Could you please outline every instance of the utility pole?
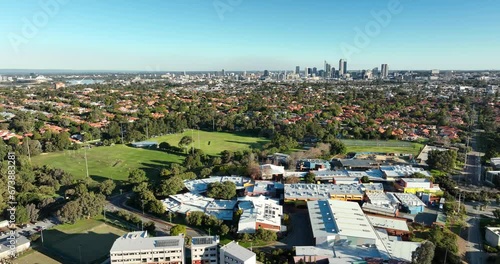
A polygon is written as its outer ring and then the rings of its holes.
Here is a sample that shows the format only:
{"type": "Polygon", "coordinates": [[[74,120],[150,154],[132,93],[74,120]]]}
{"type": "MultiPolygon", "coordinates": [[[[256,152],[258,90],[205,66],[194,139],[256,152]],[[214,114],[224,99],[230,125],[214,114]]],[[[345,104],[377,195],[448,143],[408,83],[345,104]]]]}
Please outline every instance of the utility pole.
{"type": "Polygon", "coordinates": [[[88,146],[84,146],[84,154],[86,169],[86,175],[88,179],[89,177],[88,164],[86,151],[87,147],[88,146]]]}
{"type": "Polygon", "coordinates": [[[31,163],[31,158],[29,144],[29,137],[26,137],[26,143],[25,141],[27,148],[28,154],[30,165],[31,163]]]}

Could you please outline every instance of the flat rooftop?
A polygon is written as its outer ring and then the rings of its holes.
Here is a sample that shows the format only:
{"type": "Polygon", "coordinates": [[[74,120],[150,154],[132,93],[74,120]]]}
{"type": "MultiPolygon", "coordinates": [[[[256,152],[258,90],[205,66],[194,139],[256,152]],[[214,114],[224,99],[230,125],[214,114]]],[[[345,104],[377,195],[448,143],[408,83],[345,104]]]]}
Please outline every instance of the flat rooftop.
{"type": "Polygon", "coordinates": [[[418,198],[415,194],[407,193],[393,193],[404,206],[425,206],[425,203],[418,198]]]}
{"type": "Polygon", "coordinates": [[[111,253],[116,252],[131,251],[152,250],[160,248],[173,248],[178,249],[183,248],[184,244],[184,238],[180,236],[149,237],[148,236],[146,231],[137,231],[128,233],[122,236],[115,241],[110,251],[111,253]]]}
{"type": "Polygon", "coordinates": [[[196,245],[202,246],[200,245],[207,246],[212,246],[218,245],[219,241],[219,237],[217,236],[202,236],[200,237],[192,237],[192,241],[191,242],[193,246],[198,246],[196,245]]]}
{"type": "Polygon", "coordinates": [[[371,215],[367,215],[367,217],[371,223],[374,227],[389,229],[398,230],[402,231],[409,232],[409,229],[407,224],[405,220],[390,218],[375,216],[371,215]]]}
{"type": "Polygon", "coordinates": [[[417,172],[429,177],[431,176],[430,173],[421,168],[417,167],[407,166],[395,165],[397,166],[380,166],[380,170],[387,176],[385,177],[407,177],[412,175],[417,172]]]}
{"type": "Polygon", "coordinates": [[[238,258],[243,261],[246,261],[250,259],[255,256],[257,256],[253,252],[241,246],[236,242],[232,241],[225,245],[226,246],[221,247],[221,250],[223,250],[228,253],[238,258]]]}
{"type": "Polygon", "coordinates": [[[346,185],[348,184],[341,185],[329,184],[311,184],[299,183],[297,184],[285,184],[285,199],[328,199],[332,195],[363,195],[364,193],[361,189],[359,184],[346,185]]]}
{"type": "Polygon", "coordinates": [[[184,183],[185,186],[190,192],[195,193],[202,193],[207,191],[208,185],[209,184],[215,182],[221,182],[230,181],[234,183],[235,183],[236,187],[241,189],[242,187],[243,189],[244,184],[250,182],[250,178],[241,176],[212,176],[210,177],[205,179],[185,180],[184,183]]]}
{"type": "Polygon", "coordinates": [[[319,200],[317,201],[311,201],[307,202],[313,235],[315,238],[320,237],[337,236],[335,235],[364,238],[377,239],[376,235],[368,220],[365,216],[358,203],[354,202],[350,202],[333,200],[319,200]]]}

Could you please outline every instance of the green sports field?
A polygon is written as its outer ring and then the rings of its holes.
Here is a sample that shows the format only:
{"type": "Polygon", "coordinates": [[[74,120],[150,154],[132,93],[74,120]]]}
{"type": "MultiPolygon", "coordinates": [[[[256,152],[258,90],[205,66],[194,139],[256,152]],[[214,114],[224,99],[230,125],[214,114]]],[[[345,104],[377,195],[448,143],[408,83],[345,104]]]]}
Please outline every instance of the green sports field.
{"type": "Polygon", "coordinates": [[[184,136],[192,136],[194,143],[190,146],[203,150],[204,154],[216,155],[225,150],[234,151],[252,148],[259,148],[270,141],[267,139],[222,132],[209,132],[198,130],[187,130],[183,133],[163,136],[151,139],[151,141],[155,141],[159,143],[164,142],[168,142],[170,145],[177,146],[180,140],[184,136]]]}
{"type": "MultiPolygon", "coordinates": [[[[119,144],[112,146],[95,147],[87,150],[87,159],[89,170],[89,175],[94,179],[99,181],[108,178],[120,181],[126,180],[130,170],[138,168],[144,169],[147,173],[149,177],[157,177],[161,169],[170,163],[179,162],[183,160],[183,155],[172,154],[157,150],[134,148],[127,146],[119,144]]],[[[165,141],[172,145],[177,146],[182,136],[186,135],[193,136],[194,142],[192,146],[201,148],[206,154],[213,155],[217,155],[224,150],[230,150],[232,151],[248,149],[252,147],[259,147],[268,142],[266,139],[228,133],[199,131],[199,136],[197,131],[187,131],[181,134],[175,134],[149,139],[149,141],[154,141],[160,143],[165,141]]],[[[72,174],[76,178],[83,178],[86,176],[85,163],[85,149],[78,150],[68,150],[61,152],[43,154],[32,158],[32,162],[36,165],[48,165],[54,168],[60,168],[72,174]]]]}
{"type": "Polygon", "coordinates": [[[347,148],[347,152],[378,152],[389,153],[412,154],[415,156],[417,156],[423,146],[423,144],[411,142],[392,140],[340,140],[345,144],[347,148]]]}
{"type": "Polygon", "coordinates": [[[59,264],[62,262],[57,261],[42,253],[34,250],[31,250],[31,251],[22,256],[15,260],[14,259],[14,264],[59,264]]]}
{"type": "Polygon", "coordinates": [[[75,225],[62,225],[50,230],[44,231],[44,246],[50,250],[50,252],[56,255],[59,254],[64,257],[65,260],[71,259],[78,263],[82,257],[82,263],[89,263],[104,258],[109,254],[109,250],[116,239],[127,232],[108,225],[100,221],[92,219],[78,221],[75,225]]]}

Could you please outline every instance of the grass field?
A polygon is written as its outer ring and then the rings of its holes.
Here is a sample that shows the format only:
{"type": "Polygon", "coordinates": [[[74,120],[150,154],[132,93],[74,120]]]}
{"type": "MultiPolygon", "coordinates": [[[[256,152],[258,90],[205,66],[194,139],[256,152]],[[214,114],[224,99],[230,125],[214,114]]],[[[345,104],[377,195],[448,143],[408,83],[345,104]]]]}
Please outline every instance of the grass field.
{"type": "Polygon", "coordinates": [[[383,140],[341,140],[346,146],[348,152],[375,152],[396,153],[413,154],[415,157],[419,153],[423,145],[419,143],[408,142],[404,141],[390,140],[387,141],[383,140]]]}
{"type": "Polygon", "coordinates": [[[192,136],[194,142],[191,146],[202,150],[205,154],[212,155],[217,155],[224,150],[234,151],[252,148],[260,148],[265,144],[269,142],[267,139],[222,132],[209,132],[198,130],[188,130],[183,133],[168,135],[155,138],[151,140],[160,143],[165,141],[174,146],[177,146],[180,140],[184,136],[192,136]]]}
{"type": "Polygon", "coordinates": [[[47,256],[40,252],[34,250],[30,250],[29,252],[14,261],[14,264],[61,264],[61,262],[55,260],[47,256]]]}
{"type": "Polygon", "coordinates": [[[116,239],[127,232],[108,225],[98,220],[90,219],[78,221],[75,225],[65,225],[57,226],[56,228],[44,231],[44,246],[57,254],[59,254],[67,259],[72,259],[79,262],[80,256],[80,251],[81,249],[82,263],[86,263],[93,262],[99,259],[105,258],[109,254],[109,250],[116,239]]]}
{"type": "MultiPolygon", "coordinates": [[[[153,178],[158,176],[161,169],[170,163],[181,162],[183,159],[182,155],[178,155],[155,150],[134,148],[126,146],[120,145],[101,147],[95,147],[87,150],[87,158],[89,170],[89,175],[94,179],[100,181],[109,178],[120,181],[126,180],[128,176],[128,172],[133,169],[139,168],[143,169],[147,172],[148,176],[153,178]]],[[[259,147],[268,142],[264,139],[227,133],[199,131],[199,136],[200,140],[198,142],[198,131],[193,131],[194,144],[196,148],[200,147],[207,154],[212,155],[216,155],[225,150],[243,150],[252,147],[259,147]]],[[[67,150],[63,152],[49,153],[34,157],[31,161],[36,165],[50,165],[51,167],[63,169],[72,174],[78,179],[86,177],[85,162],[85,151],[81,149],[79,150],[67,150]]],[[[172,145],[176,146],[183,135],[191,135],[191,131],[186,131],[185,133],[168,135],[151,139],[149,141],[155,141],[159,143],[165,141],[172,145]]]]}

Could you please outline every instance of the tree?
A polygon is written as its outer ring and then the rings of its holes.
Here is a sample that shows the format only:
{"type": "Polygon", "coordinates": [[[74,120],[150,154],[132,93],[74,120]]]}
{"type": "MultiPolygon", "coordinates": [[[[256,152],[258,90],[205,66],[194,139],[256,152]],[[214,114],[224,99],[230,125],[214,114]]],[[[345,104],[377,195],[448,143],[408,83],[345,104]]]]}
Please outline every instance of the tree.
{"type": "Polygon", "coordinates": [[[179,142],[178,145],[181,148],[185,148],[183,149],[187,150],[187,146],[188,146],[194,142],[191,136],[183,136],[179,142]]]}
{"type": "Polygon", "coordinates": [[[453,169],[455,168],[455,164],[457,156],[457,152],[453,150],[442,151],[438,150],[433,150],[428,152],[428,160],[427,162],[430,168],[444,171],[449,172],[453,169]]]}
{"type": "Polygon", "coordinates": [[[146,176],[146,172],[140,169],[135,169],[129,172],[129,174],[128,179],[129,183],[136,185],[137,184],[148,181],[148,179],[146,176]]]}
{"type": "Polygon", "coordinates": [[[430,242],[431,241],[427,241],[423,243],[422,242],[421,246],[416,249],[412,254],[412,264],[431,264],[434,257],[435,246],[434,243],[430,242]]]}
{"type": "Polygon", "coordinates": [[[35,222],[37,221],[39,216],[39,212],[40,210],[36,208],[35,204],[28,204],[26,207],[27,212],[29,219],[30,222],[35,222]]]}
{"type": "Polygon", "coordinates": [[[220,234],[223,236],[229,233],[230,229],[227,225],[223,224],[222,226],[221,224],[220,230],[220,234]]]}
{"type": "Polygon", "coordinates": [[[58,213],[57,214],[61,220],[61,222],[74,224],[75,222],[81,218],[82,214],[82,210],[78,202],[76,201],[71,201],[67,203],[58,211],[58,213]]]}
{"type": "Polygon", "coordinates": [[[108,196],[112,193],[116,186],[116,185],[113,180],[109,179],[107,179],[99,184],[99,189],[100,193],[104,194],[104,195],[108,196]]]}
{"type": "Polygon", "coordinates": [[[16,217],[16,223],[19,224],[23,224],[29,222],[30,220],[29,214],[27,208],[23,206],[18,206],[15,211],[16,217]]]}
{"type": "Polygon", "coordinates": [[[365,175],[365,176],[362,177],[361,180],[362,183],[369,183],[370,181],[369,177],[365,175]]]}
{"type": "Polygon", "coordinates": [[[187,232],[186,227],[187,226],[181,225],[174,225],[170,230],[170,236],[177,236],[181,234],[183,234],[185,236],[187,232]]]}
{"type": "Polygon", "coordinates": [[[330,154],[332,155],[345,154],[347,150],[346,146],[345,145],[342,141],[338,140],[332,140],[334,141],[330,142],[330,154]]]}
{"type": "Polygon", "coordinates": [[[162,196],[168,196],[176,194],[184,188],[184,184],[182,179],[178,176],[174,176],[170,178],[162,181],[160,185],[158,190],[158,194],[162,196]]]}
{"type": "Polygon", "coordinates": [[[311,172],[309,172],[305,175],[304,179],[306,183],[315,183],[315,174],[311,172]]]}
{"type": "Polygon", "coordinates": [[[254,236],[256,239],[268,242],[269,241],[275,241],[277,240],[277,236],[276,232],[260,228],[256,231],[256,232],[254,236]]]}
{"type": "Polygon", "coordinates": [[[222,182],[224,183],[216,182],[210,183],[208,186],[207,192],[207,196],[212,198],[229,200],[236,196],[236,186],[233,182],[229,181],[222,182]]]}
{"type": "Polygon", "coordinates": [[[197,226],[201,226],[202,225],[205,214],[203,212],[195,211],[196,212],[191,212],[187,215],[186,220],[189,225],[197,226]]]}
{"type": "Polygon", "coordinates": [[[300,182],[300,178],[298,177],[293,176],[285,178],[285,183],[288,184],[293,184],[298,183],[300,182]]]}
{"type": "Polygon", "coordinates": [[[494,218],[500,219],[500,209],[496,209],[493,211],[493,215],[496,217],[494,218]]]}

